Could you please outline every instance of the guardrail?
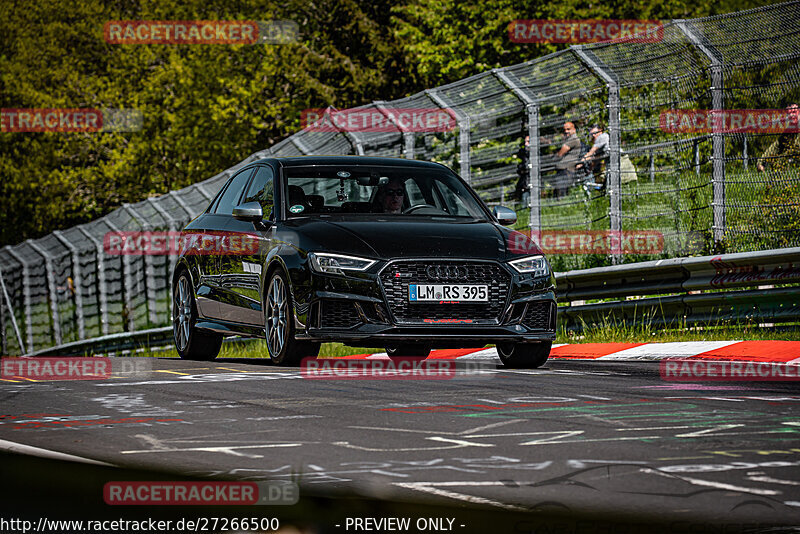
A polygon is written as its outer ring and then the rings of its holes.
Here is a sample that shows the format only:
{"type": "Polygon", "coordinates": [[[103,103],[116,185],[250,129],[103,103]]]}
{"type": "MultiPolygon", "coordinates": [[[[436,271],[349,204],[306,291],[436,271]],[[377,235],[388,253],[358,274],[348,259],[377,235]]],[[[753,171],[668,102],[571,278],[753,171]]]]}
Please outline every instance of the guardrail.
{"type": "Polygon", "coordinates": [[[32,356],[47,356],[51,355],[68,356],[111,353],[129,350],[146,349],[169,346],[174,344],[172,326],[158,328],[132,332],[123,332],[65,344],[40,350],[30,354],[32,356]]]}
{"type": "Polygon", "coordinates": [[[800,247],[745,253],[669,259],[557,273],[558,301],[570,304],[559,307],[559,322],[569,330],[580,330],[585,325],[612,323],[629,325],[646,320],[655,326],[710,325],[735,322],[780,323],[800,321],[800,247]],[[625,297],[611,302],[605,299],[625,297]],[[604,302],[586,303],[598,299],[604,302]]]}
{"type": "MultiPolygon", "coordinates": [[[[800,322],[800,247],[747,253],[668,259],[556,273],[558,301],[567,304],[559,307],[559,324],[569,330],[579,330],[589,325],[613,323],[628,325],[645,322],[655,326],[710,325],[747,322],[768,323],[800,322]],[[603,298],[603,302],[587,302],[603,298]]],[[[166,327],[114,334],[61,345],[33,352],[32,356],[95,354],[168,346],[172,344],[172,327],[166,327]]]]}

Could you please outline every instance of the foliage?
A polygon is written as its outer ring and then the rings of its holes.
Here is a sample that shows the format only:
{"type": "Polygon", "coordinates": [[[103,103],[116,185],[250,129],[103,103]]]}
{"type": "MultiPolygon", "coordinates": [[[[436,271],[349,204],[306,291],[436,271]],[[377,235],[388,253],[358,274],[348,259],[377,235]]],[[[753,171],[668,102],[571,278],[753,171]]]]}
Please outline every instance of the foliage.
{"type": "MultiPolygon", "coordinates": [[[[588,5],[572,0],[534,6],[521,0],[458,1],[454,0],[416,0],[359,2],[355,0],[242,0],[134,1],[88,0],[81,2],[13,0],[0,4],[0,108],[136,108],[144,114],[143,130],[129,133],[0,133],[0,245],[11,244],[96,218],[127,202],[133,202],[204,180],[299,130],[302,109],[332,106],[342,108],[396,98],[497,67],[510,65],[551,52],[564,45],[511,44],[505,30],[511,20],[541,18],[688,18],[752,7],[764,0],[725,0],[706,6],[684,0],[651,3],[614,1],[588,5]],[[103,41],[103,24],[111,20],[255,20],[290,19],[300,24],[300,42],[281,45],[115,45],[103,41]]],[[[436,159],[450,161],[455,156],[443,138],[443,150],[436,159]]]]}

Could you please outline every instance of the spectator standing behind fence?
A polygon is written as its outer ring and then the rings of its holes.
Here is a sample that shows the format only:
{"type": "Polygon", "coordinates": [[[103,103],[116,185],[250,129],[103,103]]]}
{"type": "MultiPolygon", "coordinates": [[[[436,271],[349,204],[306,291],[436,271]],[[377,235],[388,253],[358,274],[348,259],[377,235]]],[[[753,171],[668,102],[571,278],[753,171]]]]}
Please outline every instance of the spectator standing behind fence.
{"type": "Polygon", "coordinates": [[[800,118],[800,107],[796,104],[790,104],[786,109],[792,120],[787,121],[787,125],[791,123],[790,130],[780,134],[778,138],[766,149],[757,163],[757,168],[759,172],[765,172],[765,165],[770,167],[773,171],[778,172],[785,170],[787,167],[800,165],[800,134],[797,129],[800,118]]]}
{"type": "Polygon", "coordinates": [[[608,156],[609,138],[609,134],[605,132],[602,124],[597,124],[591,128],[589,133],[593,141],[593,145],[588,151],[580,160],[576,167],[586,169],[588,180],[600,185],[601,190],[605,187],[606,175],[606,167],[608,156]]]}
{"type": "Polygon", "coordinates": [[[555,165],[557,172],[553,182],[554,192],[555,197],[558,198],[566,195],[569,188],[574,183],[576,166],[578,164],[581,142],[577,136],[575,127],[572,122],[565,122],[563,129],[565,139],[564,143],[556,154],[556,161],[555,165]]]}

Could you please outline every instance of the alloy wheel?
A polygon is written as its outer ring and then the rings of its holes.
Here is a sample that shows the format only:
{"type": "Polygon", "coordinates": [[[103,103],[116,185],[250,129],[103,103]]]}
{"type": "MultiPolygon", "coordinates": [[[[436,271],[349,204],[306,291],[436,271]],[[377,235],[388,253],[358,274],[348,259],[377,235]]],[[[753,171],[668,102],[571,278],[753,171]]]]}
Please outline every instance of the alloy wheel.
{"type": "Polygon", "coordinates": [[[288,301],[286,288],[282,279],[278,275],[274,275],[271,281],[268,293],[266,314],[267,320],[266,328],[267,334],[267,340],[269,352],[274,355],[280,354],[285,344],[288,333],[288,301]]]}

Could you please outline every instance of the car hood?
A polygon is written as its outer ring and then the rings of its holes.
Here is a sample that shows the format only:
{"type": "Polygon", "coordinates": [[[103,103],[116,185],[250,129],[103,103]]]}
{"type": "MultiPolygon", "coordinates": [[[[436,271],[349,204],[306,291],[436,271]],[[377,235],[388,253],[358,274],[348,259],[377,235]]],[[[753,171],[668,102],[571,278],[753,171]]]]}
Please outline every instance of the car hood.
{"type": "MultiPolygon", "coordinates": [[[[480,259],[503,260],[521,255],[514,251],[509,252],[509,247],[514,248],[513,244],[517,233],[491,222],[434,219],[398,218],[357,221],[341,219],[299,219],[291,221],[289,225],[302,236],[302,248],[358,255],[386,259],[421,257],[433,257],[448,258],[467,257],[480,259]]],[[[538,253],[537,249],[525,251],[527,254],[538,253]]]]}

